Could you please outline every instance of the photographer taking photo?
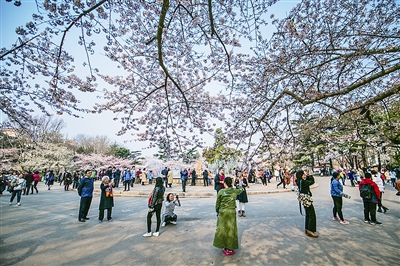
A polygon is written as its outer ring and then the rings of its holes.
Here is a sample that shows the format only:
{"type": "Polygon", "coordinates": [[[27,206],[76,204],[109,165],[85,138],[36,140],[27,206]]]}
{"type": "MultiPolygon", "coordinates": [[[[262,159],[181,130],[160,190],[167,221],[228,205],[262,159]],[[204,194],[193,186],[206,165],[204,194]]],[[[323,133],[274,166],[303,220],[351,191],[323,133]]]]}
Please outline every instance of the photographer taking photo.
{"type": "Polygon", "coordinates": [[[180,196],[176,195],[176,199],[174,201],[174,195],[173,193],[169,193],[166,198],[166,200],[164,204],[165,208],[165,212],[162,216],[162,227],[166,226],[168,223],[175,224],[177,223],[177,216],[174,212],[175,206],[181,206],[180,202],[179,197],[180,196]]]}

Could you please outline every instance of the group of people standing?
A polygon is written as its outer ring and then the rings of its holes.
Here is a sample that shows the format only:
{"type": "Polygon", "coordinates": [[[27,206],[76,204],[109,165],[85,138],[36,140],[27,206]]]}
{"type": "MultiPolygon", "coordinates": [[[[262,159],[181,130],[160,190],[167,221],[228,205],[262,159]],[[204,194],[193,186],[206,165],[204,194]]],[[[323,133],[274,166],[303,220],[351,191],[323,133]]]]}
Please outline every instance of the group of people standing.
{"type": "Polygon", "coordinates": [[[24,195],[34,194],[34,190],[37,194],[39,192],[37,188],[38,182],[40,181],[40,177],[39,172],[36,171],[33,173],[30,171],[24,173],[22,172],[15,172],[8,178],[6,178],[5,174],[1,174],[0,179],[0,195],[7,189],[11,194],[9,205],[11,206],[16,196],[17,200],[16,206],[21,206],[21,196],[24,195]]]}

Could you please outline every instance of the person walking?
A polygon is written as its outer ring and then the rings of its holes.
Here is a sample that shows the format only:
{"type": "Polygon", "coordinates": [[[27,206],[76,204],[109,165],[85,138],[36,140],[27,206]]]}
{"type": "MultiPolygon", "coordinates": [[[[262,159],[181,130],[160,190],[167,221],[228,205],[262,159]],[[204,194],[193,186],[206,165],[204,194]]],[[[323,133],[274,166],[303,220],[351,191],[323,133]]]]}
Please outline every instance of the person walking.
{"type": "Polygon", "coordinates": [[[53,185],[55,180],[55,176],[53,170],[50,170],[48,177],[47,183],[48,189],[49,190],[51,189],[52,185],[53,185]]]}
{"type": "Polygon", "coordinates": [[[32,185],[33,181],[33,175],[31,171],[28,171],[28,174],[27,172],[24,178],[26,182],[26,187],[23,192],[23,195],[28,195],[32,185]]]}
{"type": "Polygon", "coordinates": [[[98,221],[99,223],[103,222],[104,216],[104,211],[107,210],[107,219],[109,222],[113,221],[112,216],[112,207],[114,207],[113,192],[114,183],[110,182],[110,178],[107,176],[102,177],[102,182],[100,186],[101,191],[99,207],[99,214],[98,221]]]}
{"type": "Polygon", "coordinates": [[[218,192],[222,189],[225,188],[224,185],[224,178],[225,180],[224,170],[221,166],[218,171],[218,172],[214,178],[214,188],[216,191],[218,196],[218,192]]]}
{"type": "Polygon", "coordinates": [[[375,182],[379,189],[380,193],[380,197],[378,197],[378,208],[377,212],[382,212],[382,208],[385,214],[389,209],[382,204],[382,200],[383,194],[385,190],[384,182],[381,177],[381,175],[378,170],[378,166],[376,164],[371,171],[372,177],[372,181],[375,182]]]}
{"type": "Polygon", "coordinates": [[[13,199],[14,201],[15,196],[17,196],[17,206],[21,206],[21,202],[20,204],[21,199],[21,195],[23,190],[25,190],[26,186],[26,182],[22,173],[20,173],[19,172],[18,177],[14,177],[11,182],[11,185],[13,189],[12,191],[10,200],[9,205],[12,205],[13,199]]]}
{"type": "Polygon", "coordinates": [[[169,193],[166,198],[165,203],[164,201],[165,211],[162,216],[162,227],[163,227],[170,223],[176,225],[177,221],[177,216],[174,212],[175,206],[179,206],[180,207],[181,205],[178,194],[177,196],[176,194],[176,198],[174,201],[174,195],[173,193],[169,193]]]}
{"type": "Polygon", "coordinates": [[[381,225],[382,223],[377,221],[376,216],[376,205],[377,205],[380,198],[380,191],[378,185],[372,180],[372,176],[371,173],[367,172],[366,174],[365,172],[365,177],[359,184],[359,190],[361,191],[366,186],[368,191],[370,191],[371,195],[367,197],[363,197],[364,217],[364,223],[368,223],[372,225],[381,225]]]}
{"type": "Polygon", "coordinates": [[[283,173],[283,169],[279,168],[280,169],[276,172],[278,173],[280,182],[277,185],[277,190],[281,184],[283,184],[283,188],[286,189],[286,184],[283,173]]]}
{"type": "MultiPolygon", "coordinates": [[[[306,212],[305,221],[305,232],[308,236],[316,238],[318,238],[318,234],[316,232],[316,216],[314,207],[312,203],[307,207],[304,206],[306,212]]],[[[312,194],[310,190],[310,186],[315,183],[315,181],[313,175],[306,175],[306,173],[302,170],[300,170],[296,172],[296,180],[299,191],[299,193],[305,194],[311,196],[312,196],[312,194]]]]}
{"type": "Polygon", "coordinates": [[[216,231],[214,237],[213,246],[218,248],[222,248],[226,256],[234,255],[235,251],[234,250],[239,248],[238,237],[238,233],[236,215],[236,200],[237,196],[243,192],[243,188],[239,185],[238,189],[233,187],[233,181],[231,177],[225,177],[223,183],[224,181],[224,187],[219,190],[217,197],[215,209],[217,214],[217,224],[216,231]]]}
{"type": "Polygon", "coordinates": [[[343,185],[339,182],[340,176],[337,172],[334,172],[332,176],[331,182],[330,185],[330,193],[333,200],[334,205],[333,210],[333,220],[340,221],[340,224],[346,225],[350,223],[343,218],[342,207],[342,201],[343,197],[347,198],[349,197],[348,195],[343,193],[343,185]],[[339,215],[339,218],[336,216],[339,215]]]}
{"type": "Polygon", "coordinates": [[[38,191],[37,187],[38,183],[40,180],[40,176],[38,171],[35,171],[33,175],[33,185],[31,187],[31,194],[33,194],[33,190],[35,189],[37,194],[38,192],[38,191]]]}
{"type": "Polygon", "coordinates": [[[146,237],[155,236],[159,236],[159,231],[161,223],[161,214],[162,204],[164,200],[164,196],[165,188],[163,185],[163,182],[161,177],[157,177],[155,182],[155,186],[149,197],[148,202],[147,226],[147,232],[142,236],[146,237]],[[156,231],[152,234],[151,227],[151,219],[154,213],[156,214],[156,220],[157,218],[156,227],[156,231]]]}
{"type": "Polygon", "coordinates": [[[246,190],[247,186],[248,188],[248,183],[246,179],[244,179],[241,171],[240,170],[236,172],[236,176],[234,184],[236,188],[243,187],[243,192],[238,195],[236,199],[237,199],[239,203],[238,206],[238,216],[241,217],[246,217],[245,210],[245,204],[248,203],[248,198],[246,190]]]}
{"type": "Polygon", "coordinates": [[[90,219],[87,217],[89,211],[93,196],[94,185],[94,181],[91,177],[90,179],[91,174],[91,170],[87,170],[86,169],[84,178],[81,179],[79,183],[78,190],[78,194],[81,198],[80,200],[80,204],[78,216],[78,221],[83,222],[90,219]]]}

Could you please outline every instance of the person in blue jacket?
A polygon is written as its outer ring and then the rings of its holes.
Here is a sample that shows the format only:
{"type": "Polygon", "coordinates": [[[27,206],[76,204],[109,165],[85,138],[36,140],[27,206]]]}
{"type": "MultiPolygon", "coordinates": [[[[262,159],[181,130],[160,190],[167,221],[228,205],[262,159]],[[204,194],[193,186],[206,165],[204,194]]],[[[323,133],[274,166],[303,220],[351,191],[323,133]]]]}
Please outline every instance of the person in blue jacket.
{"type": "Polygon", "coordinates": [[[94,185],[94,181],[91,177],[91,170],[87,170],[86,169],[84,178],[82,178],[79,184],[78,189],[78,193],[81,198],[80,203],[78,218],[79,222],[84,222],[89,219],[87,216],[92,200],[93,196],[94,185]]]}
{"type": "Polygon", "coordinates": [[[335,172],[334,172],[332,176],[330,187],[330,193],[333,200],[334,205],[333,210],[333,220],[340,221],[340,224],[346,225],[350,223],[343,218],[342,207],[343,202],[342,201],[343,197],[348,198],[348,195],[343,193],[343,186],[339,181],[340,177],[339,173],[335,172]],[[339,217],[336,216],[339,215],[339,217]]]}

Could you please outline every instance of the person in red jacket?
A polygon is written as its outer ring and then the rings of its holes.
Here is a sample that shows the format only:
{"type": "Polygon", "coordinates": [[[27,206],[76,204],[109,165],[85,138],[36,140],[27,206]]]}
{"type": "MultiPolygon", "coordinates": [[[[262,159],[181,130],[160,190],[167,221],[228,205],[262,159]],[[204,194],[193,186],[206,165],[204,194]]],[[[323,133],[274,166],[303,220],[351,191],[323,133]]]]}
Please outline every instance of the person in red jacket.
{"type": "Polygon", "coordinates": [[[376,219],[376,205],[377,205],[380,198],[380,191],[376,183],[372,181],[372,177],[371,173],[365,173],[365,177],[359,184],[359,191],[363,185],[370,185],[373,189],[373,195],[371,199],[367,199],[363,198],[364,214],[364,223],[368,223],[372,225],[379,225],[383,224],[379,222],[376,219]]]}

